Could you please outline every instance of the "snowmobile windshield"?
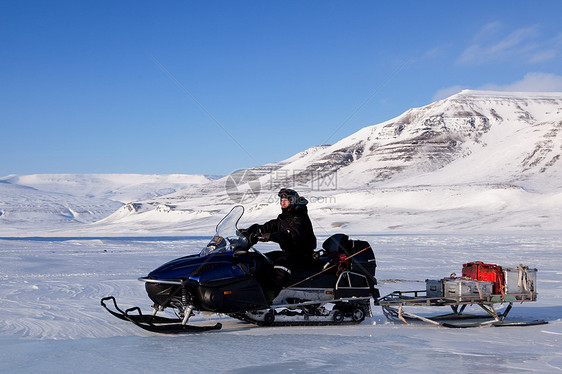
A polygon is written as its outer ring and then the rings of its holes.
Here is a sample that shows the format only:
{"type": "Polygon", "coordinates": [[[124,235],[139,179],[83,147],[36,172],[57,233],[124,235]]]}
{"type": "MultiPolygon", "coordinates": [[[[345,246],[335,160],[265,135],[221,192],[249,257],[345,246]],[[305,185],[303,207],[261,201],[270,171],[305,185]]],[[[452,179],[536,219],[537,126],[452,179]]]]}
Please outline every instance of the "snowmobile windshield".
{"type": "Polygon", "coordinates": [[[201,251],[200,255],[201,257],[209,255],[209,254],[233,251],[240,249],[246,248],[247,244],[247,239],[242,235],[240,233],[237,227],[238,222],[244,213],[244,208],[241,206],[235,206],[219,223],[216,228],[216,233],[206,247],[201,251]]]}

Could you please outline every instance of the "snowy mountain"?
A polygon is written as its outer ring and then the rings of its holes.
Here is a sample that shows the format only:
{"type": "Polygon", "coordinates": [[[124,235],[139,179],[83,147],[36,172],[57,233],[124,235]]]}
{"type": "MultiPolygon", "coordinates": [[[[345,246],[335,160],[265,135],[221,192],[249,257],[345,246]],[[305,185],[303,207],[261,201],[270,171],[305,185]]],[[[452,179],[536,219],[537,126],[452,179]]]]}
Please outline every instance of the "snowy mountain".
{"type": "Polygon", "coordinates": [[[559,161],[562,148],[562,94],[524,94],[497,92],[464,91],[449,98],[421,108],[412,109],[392,120],[365,128],[331,146],[295,161],[286,167],[299,171],[297,178],[306,180],[306,175],[320,172],[326,174],[333,172],[338,174],[338,186],[343,189],[387,185],[391,182],[410,185],[429,184],[490,183],[528,185],[538,189],[562,187],[562,167],[559,161]]]}
{"type": "Polygon", "coordinates": [[[211,179],[201,175],[138,175],[134,174],[122,175],[87,175],[59,174],[51,175],[38,175],[10,176],[0,178],[0,235],[36,235],[38,230],[53,230],[71,227],[73,232],[79,224],[88,224],[104,219],[124,205],[133,201],[145,200],[174,192],[192,185],[208,183],[211,179]]]}
{"type": "Polygon", "coordinates": [[[130,174],[123,175],[119,174],[42,174],[40,175],[12,176],[0,178],[1,182],[17,185],[32,187],[40,191],[63,193],[79,197],[95,197],[114,200],[126,203],[139,200],[144,200],[172,193],[188,186],[208,183],[213,178],[201,175],[152,175],[130,174]]]}
{"type": "Polygon", "coordinates": [[[78,182],[70,176],[37,177],[33,176],[2,178],[3,183],[23,185],[49,192],[66,191],[77,182],[82,197],[116,200],[128,203],[84,230],[108,233],[152,234],[156,233],[185,234],[206,233],[233,204],[242,203],[247,208],[246,223],[268,220],[279,212],[276,191],[281,187],[292,187],[310,200],[309,209],[317,232],[322,235],[340,231],[366,233],[389,232],[463,231],[558,230],[562,229],[562,93],[521,93],[465,91],[424,107],[411,109],[392,120],[364,128],[332,145],[313,147],[283,161],[240,171],[224,178],[212,180],[202,177],[186,182],[180,178],[152,176],[150,180],[125,176],[81,176],[78,182]]]}
{"type": "Polygon", "coordinates": [[[68,224],[91,223],[102,218],[114,210],[119,208],[122,204],[118,202],[95,197],[85,198],[62,193],[43,191],[27,186],[9,183],[4,180],[0,180],[0,223],[3,234],[14,234],[20,231],[24,232],[31,227],[35,229],[40,228],[51,228],[68,224]]]}

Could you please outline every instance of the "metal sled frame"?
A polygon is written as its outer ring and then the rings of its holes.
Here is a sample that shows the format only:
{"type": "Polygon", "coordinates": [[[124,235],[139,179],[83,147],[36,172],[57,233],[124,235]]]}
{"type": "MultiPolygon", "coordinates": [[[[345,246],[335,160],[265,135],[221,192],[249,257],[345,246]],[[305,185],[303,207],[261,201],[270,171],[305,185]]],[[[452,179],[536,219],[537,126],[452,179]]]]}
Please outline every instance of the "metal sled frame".
{"type": "Polygon", "coordinates": [[[427,297],[425,289],[422,291],[395,291],[377,300],[377,302],[382,308],[384,315],[391,321],[400,321],[408,325],[407,319],[415,319],[435,325],[452,328],[460,328],[477,327],[489,325],[498,327],[507,326],[524,326],[546,324],[547,322],[543,320],[539,320],[519,322],[506,321],[505,319],[512,308],[514,302],[527,302],[536,301],[536,293],[511,295],[493,295],[483,299],[476,297],[465,297],[453,299],[440,297],[436,298],[427,297]],[[413,307],[416,306],[451,306],[452,313],[430,317],[424,317],[405,310],[404,307],[413,307]],[[468,305],[478,305],[487,313],[482,315],[466,314],[463,312],[468,305]],[[494,305],[508,303],[508,305],[503,313],[499,313],[495,310],[494,305]],[[460,320],[465,320],[468,319],[487,319],[482,322],[443,322],[441,321],[460,320]]]}

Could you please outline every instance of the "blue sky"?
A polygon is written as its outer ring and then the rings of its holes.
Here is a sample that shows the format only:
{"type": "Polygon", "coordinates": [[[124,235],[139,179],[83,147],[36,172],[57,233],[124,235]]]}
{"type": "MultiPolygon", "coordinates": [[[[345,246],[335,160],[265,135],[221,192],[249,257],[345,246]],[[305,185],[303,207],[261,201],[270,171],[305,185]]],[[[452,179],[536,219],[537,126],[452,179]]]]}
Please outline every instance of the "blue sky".
{"type": "Polygon", "coordinates": [[[0,174],[81,173],[227,174],[235,170],[282,160],[313,145],[334,143],[363,127],[393,118],[411,107],[423,106],[465,88],[528,91],[562,91],[562,1],[407,1],[387,2],[365,1],[126,1],[0,1],[0,174]]]}

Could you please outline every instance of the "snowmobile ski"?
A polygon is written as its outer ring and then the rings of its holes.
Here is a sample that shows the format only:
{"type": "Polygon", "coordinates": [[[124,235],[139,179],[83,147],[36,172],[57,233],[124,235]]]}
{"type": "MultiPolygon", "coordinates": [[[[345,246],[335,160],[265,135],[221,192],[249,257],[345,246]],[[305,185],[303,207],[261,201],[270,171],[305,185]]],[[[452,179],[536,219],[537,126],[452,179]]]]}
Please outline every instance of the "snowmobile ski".
{"type": "Polygon", "coordinates": [[[198,326],[183,324],[182,319],[176,318],[169,318],[153,315],[144,315],[138,307],[129,308],[124,311],[118,306],[116,301],[113,296],[101,298],[101,305],[112,315],[122,320],[128,321],[143,329],[151,332],[172,334],[193,333],[202,332],[212,330],[218,330],[222,328],[221,322],[211,326],[198,326]],[[111,301],[114,307],[117,311],[112,310],[106,305],[105,301],[111,301]],[[130,314],[133,312],[137,312],[137,314],[130,314]]]}

